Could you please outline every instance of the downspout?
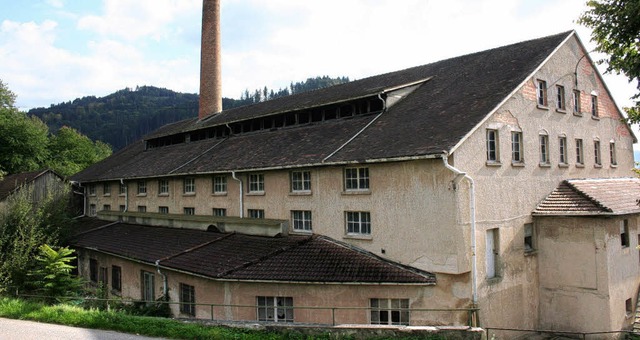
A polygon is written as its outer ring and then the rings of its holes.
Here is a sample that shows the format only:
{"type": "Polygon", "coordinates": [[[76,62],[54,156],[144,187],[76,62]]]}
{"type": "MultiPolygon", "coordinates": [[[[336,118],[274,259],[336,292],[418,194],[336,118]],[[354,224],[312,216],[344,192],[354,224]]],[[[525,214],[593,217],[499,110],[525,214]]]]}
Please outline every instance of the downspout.
{"type": "Polygon", "coordinates": [[[478,302],[477,283],[476,247],[476,222],[475,199],[475,185],[474,181],[470,176],[449,164],[448,159],[449,153],[445,151],[442,157],[443,162],[445,167],[455,173],[456,177],[454,180],[454,191],[458,183],[464,178],[469,182],[470,188],[470,198],[469,198],[471,226],[471,244],[472,266],[472,302],[474,307],[477,307],[478,302]]]}
{"type": "Polygon", "coordinates": [[[243,210],[244,212],[243,201],[243,196],[244,198],[243,191],[243,181],[236,177],[236,175],[235,171],[232,171],[231,173],[233,179],[239,182],[239,192],[240,192],[239,196],[239,200],[240,210],[239,217],[242,218],[244,217],[243,210]]]}
{"type": "MultiPolygon", "coordinates": [[[[128,212],[128,204],[129,200],[128,191],[128,186],[129,185],[125,186],[125,208],[123,212],[128,212]]],[[[124,182],[122,178],[120,180],[121,185],[124,185],[124,182]]]]}
{"type": "Polygon", "coordinates": [[[155,262],[157,273],[163,277],[163,296],[166,302],[167,301],[169,300],[168,293],[168,282],[166,274],[163,273],[160,269],[160,264],[159,266],[160,260],[156,260],[155,262]]]}

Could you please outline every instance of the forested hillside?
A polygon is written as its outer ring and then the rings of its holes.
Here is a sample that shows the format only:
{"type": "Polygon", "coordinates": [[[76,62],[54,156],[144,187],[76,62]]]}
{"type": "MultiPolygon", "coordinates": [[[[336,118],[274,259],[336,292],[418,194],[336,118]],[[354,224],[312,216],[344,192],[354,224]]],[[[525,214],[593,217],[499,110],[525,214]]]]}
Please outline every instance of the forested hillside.
{"type": "MultiPolygon", "coordinates": [[[[72,127],[93,140],[99,140],[111,145],[115,151],[140,138],[163,125],[188,118],[197,117],[198,113],[198,94],[179,93],[167,89],[150,86],[142,86],[134,89],[126,88],[104,97],[89,96],[53,105],[48,108],[37,108],[30,110],[27,114],[39,117],[49,128],[53,133],[64,126],[72,127]]],[[[308,79],[302,82],[291,83],[289,87],[284,89],[271,90],[266,87],[252,91],[245,90],[240,99],[223,98],[223,108],[226,109],[255,103],[292,94],[321,88],[350,81],[347,77],[332,78],[325,76],[308,79]]]]}

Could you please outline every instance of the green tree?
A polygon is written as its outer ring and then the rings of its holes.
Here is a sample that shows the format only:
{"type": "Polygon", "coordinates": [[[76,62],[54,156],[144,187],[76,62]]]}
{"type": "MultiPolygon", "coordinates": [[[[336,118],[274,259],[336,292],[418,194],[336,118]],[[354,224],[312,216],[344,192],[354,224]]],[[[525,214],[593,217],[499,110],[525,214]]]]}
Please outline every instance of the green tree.
{"type": "Polygon", "coordinates": [[[7,85],[2,82],[2,80],[0,80],[0,109],[9,109],[14,108],[14,107],[16,96],[13,92],[9,90],[7,85]]]}
{"type": "Polygon", "coordinates": [[[34,292],[45,297],[48,302],[60,302],[60,298],[67,297],[76,296],[82,291],[83,281],[71,272],[75,267],[70,264],[75,258],[74,251],[66,247],[61,247],[54,249],[48,245],[44,244],[38,248],[38,253],[35,258],[36,264],[33,270],[29,275],[32,279],[31,283],[34,288],[34,292]]]}
{"type": "Polygon", "coordinates": [[[69,127],[64,126],[60,129],[57,134],[52,136],[50,140],[50,147],[51,157],[47,163],[48,167],[54,170],[64,176],[69,176],[82,170],[90,165],[99,161],[107,157],[111,154],[111,150],[110,146],[100,141],[93,142],[88,137],[69,127]]]}
{"type": "Polygon", "coordinates": [[[599,63],[607,63],[607,71],[627,75],[629,82],[636,81],[638,92],[631,98],[635,100],[635,107],[625,108],[631,123],[640,123],[640,4],[640,0],[591,0],[587,2],[589,9],[579,17],[577,22],[592,29],[591,39],[597,44],[596,51],[607,54],[608,58],[597,61],[599,63]]]}

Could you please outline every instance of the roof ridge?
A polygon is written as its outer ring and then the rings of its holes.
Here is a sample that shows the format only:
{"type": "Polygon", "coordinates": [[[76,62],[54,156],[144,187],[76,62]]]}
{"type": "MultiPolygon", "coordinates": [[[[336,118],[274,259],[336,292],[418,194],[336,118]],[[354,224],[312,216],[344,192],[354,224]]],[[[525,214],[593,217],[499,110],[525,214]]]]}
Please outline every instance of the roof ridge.
{"type": "Polygon", "coordinates": [[[563,183],[567,184],[572,190],[583,197],[587,199],[598,207],[606,212],[612,212],[614,211],[610,208],[605,206],[599,201],[598,200],[579,189],[574,185],[567,180],[564,180],[563,183]]]}

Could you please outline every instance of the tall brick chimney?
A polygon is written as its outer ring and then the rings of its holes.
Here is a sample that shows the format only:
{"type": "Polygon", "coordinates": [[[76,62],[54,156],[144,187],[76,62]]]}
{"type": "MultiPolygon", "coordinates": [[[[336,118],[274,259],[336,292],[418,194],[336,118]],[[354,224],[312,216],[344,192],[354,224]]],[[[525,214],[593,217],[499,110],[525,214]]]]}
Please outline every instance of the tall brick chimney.
{"type": "Polygon", "coordinates": [[[201,120],[211,115],[222,111],[221,74],[220,24],[220,0],[203,0],[201,44],[200,90],[199,99],[199,119],[201,120]]]}

